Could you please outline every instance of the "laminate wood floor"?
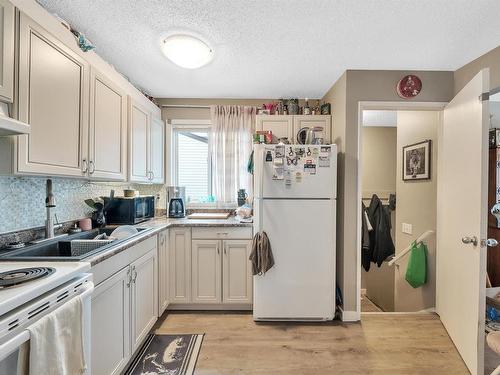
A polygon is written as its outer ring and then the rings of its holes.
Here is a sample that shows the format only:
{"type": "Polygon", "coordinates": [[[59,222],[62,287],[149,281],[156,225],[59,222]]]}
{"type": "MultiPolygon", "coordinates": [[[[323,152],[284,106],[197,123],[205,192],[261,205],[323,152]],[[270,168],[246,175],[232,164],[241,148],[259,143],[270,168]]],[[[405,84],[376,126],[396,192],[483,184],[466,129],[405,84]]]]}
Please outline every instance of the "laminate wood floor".
{"type": "Polygon", "coordinates": [[[167,315],[157,329],[157,333],[206,333],[196,368],[195,375],[244,374],[300,375],[347,374],[408,375],[419,374],[460,375],[469,373],[443,327],[437,316],[431,314],[413,315],[363,315],[361,323],[254,323],[251,315],[246,313],[192,312],[172,312],[167,315]]]}

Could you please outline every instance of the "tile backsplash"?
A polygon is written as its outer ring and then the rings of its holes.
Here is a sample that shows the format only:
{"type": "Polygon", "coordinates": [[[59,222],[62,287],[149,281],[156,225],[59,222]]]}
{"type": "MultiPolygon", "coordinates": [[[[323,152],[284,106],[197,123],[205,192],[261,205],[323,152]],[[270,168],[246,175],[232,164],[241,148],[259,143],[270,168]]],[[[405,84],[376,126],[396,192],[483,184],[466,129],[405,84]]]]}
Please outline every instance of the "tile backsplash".
{"type": "MultiPolygon", "coordinates": [[[[45,211],[46,178],[38,177],[0,177],[0,233],[8,232],[43,226],[45,222],[46,209],[45,211]]],[[[107,182],[92,182],[85,180],[58,178],[53,178],[53,192],[56,202],[55,214],[60,222],[74,220],[90,215],[91,209],[84,203],[84,199],[109,195],[111,189],[114,189],[117,196],[123,195],[123,188],[132,188],[138,190],[141,195],[160,195],[160,199],[156,201],[156,208],[166,208],[166,197],[164,185],[149,185],[107,182]]]]}

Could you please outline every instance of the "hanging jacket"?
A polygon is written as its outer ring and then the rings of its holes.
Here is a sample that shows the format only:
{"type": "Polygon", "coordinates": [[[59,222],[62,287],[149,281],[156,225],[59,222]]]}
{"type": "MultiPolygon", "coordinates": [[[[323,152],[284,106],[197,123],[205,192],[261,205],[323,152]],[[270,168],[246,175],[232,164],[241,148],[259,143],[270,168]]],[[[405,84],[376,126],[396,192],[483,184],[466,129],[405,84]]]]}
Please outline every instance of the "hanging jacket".
{"type": "Polygon", "coordinates": [[[362,202],[362,243],[361,260],[363,268],[368,272],[369,271],[372,258],[372,253],[370,245],[370,237],[369,224],[370,226],[369,220],[367,217],[367,212],[366,206],[362,202]]]}
{"type": "Polygon", "coordinates": [[[370,222],[372,225],[374,230],[370,232],[370,245],[371,261],[375,263],[380,267],[385,260],[390,256],[395,254],[395,249],[391,234],[391,221],[389,208],[383,206],[381,201],[375,193],[372,197],[370,204],[367,211],[370,222]]]}

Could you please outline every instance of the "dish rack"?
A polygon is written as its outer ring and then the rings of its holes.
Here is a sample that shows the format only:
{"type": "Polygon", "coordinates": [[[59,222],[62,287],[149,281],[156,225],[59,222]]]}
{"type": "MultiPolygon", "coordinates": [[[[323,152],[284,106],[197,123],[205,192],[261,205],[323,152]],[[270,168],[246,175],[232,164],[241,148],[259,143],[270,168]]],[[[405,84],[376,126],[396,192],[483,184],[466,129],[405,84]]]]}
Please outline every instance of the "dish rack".
{"type": "Polygon", "coordinates": [[[115,239],[92,239],[88,240],[71,240],[71,256],[79,256],[87,253],[101,247],[111,243],[115,239]]]}

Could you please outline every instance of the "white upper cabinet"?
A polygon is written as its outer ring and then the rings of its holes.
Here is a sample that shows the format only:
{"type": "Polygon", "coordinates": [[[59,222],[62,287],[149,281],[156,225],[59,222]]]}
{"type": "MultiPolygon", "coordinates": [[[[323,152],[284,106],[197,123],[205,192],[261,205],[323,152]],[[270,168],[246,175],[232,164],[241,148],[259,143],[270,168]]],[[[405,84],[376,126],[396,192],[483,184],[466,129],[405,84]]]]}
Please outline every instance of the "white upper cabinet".
{"type": "Polygon", "coordinates": [[[123,181],[127,179],[127,165],[126,161],[127,155],[127,98],[125,93],[111,81],[92,67],[90,82],[90,127],[88,168],[90,177],[94,179],[123,181]]]}
{"type": "Polygon", "coordinates": [[[277,143],[279,138],[287,137],[292,143],[296,143],[292,141],[293,137],[293,116],[285,115],[256,115],[256,131],[271,131],[273,136],[273,143],[277,143]]]}
{"type": "Polygon", "coordinates": [[[18,107],[19,119],[31,125],[31,135],[19,135],[18,142],[16,173],[75,176],[86,176],[88,169],[87,161],[88,129],[88,104],[89,82],[88,65],[82,58],[51,35],[25,14],[21,13],[19,27],[19,94],[18,107]]]}
{"type": "Polygon", "coordinates": [[[163,184],[165,181],[165,166],[164,162],[165,156],[165,124],[163,120],[153,117],[151,121],[150,142],[151,149],[150,150],[150,159],[151,163],[150,170],[150,174],[151,182],[156,183],[163,184]]]}
{"type": "Polygon", "coordinates": [[[0,0],[0,100],[9,102],[13,102],[14,74],[14,7],[8,0],[0,0]]]}
{"type": "Polygon", "coordinates": [[[320,127],[324,130],[315,132],[316,137],[320,137],[324,139],[324,144],[331,144],[331,115],[294,115],[293,117],[294,139],[293,143],[297,143],[297,134],[301,128],[309,128],[320,127]]]}
{"type": "Polygon", "coordinates": [[[150,162],[149,157],[150,124],[151,118],[149,111],[134,101],[130,99],[129,106],[129,160],[130,170],[129,177],[130,181],[139,182],[150,182],[150,173],[149,166],[150,162]]]}
{"type": "Polygon", "coordinates": [[[331,115],[256,115],[256,131],[272,131],[273,137],[273,143],[277,143],[279,138],[287,137],[292,144],[298,143],[297,138],[297,134],[301,128],[322,127],[324,132],[316,132],[316,137],[320,137],[324,138],[324,143],[326,144],[331,142],[331,115]]]}

